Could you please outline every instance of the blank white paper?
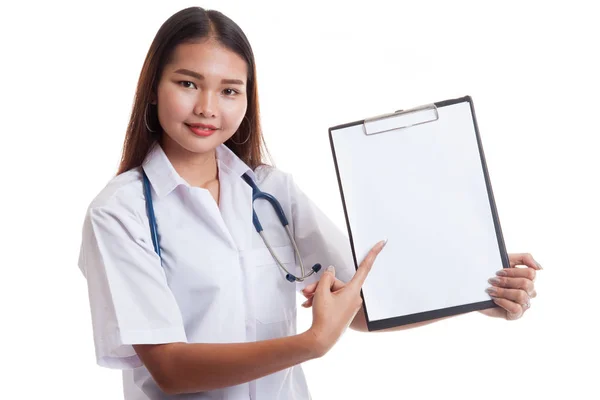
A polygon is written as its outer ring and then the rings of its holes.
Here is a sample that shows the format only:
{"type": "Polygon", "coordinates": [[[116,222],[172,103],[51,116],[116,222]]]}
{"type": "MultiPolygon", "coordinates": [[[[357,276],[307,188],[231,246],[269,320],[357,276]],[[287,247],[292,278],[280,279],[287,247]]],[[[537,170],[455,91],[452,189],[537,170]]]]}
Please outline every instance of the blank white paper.
{"type": "Polygon", "coordinates": [[[503,267],[498,240],[494,223],[469,101],[438,107],[439,119],[433,122],[379,134],[365,135],[362,124],[331,131],[348,220],[357,257],[359,264],[375,242],[388,238],[388,244],[380,254],[362,289],[370,322],[491,300],[485,289],[490,286],[487,280],[503,267]]]}

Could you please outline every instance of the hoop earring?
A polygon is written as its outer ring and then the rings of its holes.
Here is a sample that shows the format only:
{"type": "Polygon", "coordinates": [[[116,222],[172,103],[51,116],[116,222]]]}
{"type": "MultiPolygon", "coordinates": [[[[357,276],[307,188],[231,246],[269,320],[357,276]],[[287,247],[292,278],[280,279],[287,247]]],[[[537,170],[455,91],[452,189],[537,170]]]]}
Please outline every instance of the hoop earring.
{"type": "Polygon", "coordinates": [[[156,133],[158,131],[151,129],[148,123],[147,116],[148,106],[152,105],[149,103],[148,103],[145,109],[144,115],[144,119],[145,125],[148,131],[152,133],[156,133]]]}
{"type": "MultiPolygon", "coordinates": [[[[242,145],[246,143],[249,139],[251,135],[251,132],[249,133],[247,137],[244,141],[240,143],[236,142],[233,140],[233,136],[236,136],[239,131],[239,129],[230,139],[232,142],[233,143],[237,145],[242,145]]],[[[244,120],[248,121],[247,117],[245,116],[244,115],[244,120]]]]}

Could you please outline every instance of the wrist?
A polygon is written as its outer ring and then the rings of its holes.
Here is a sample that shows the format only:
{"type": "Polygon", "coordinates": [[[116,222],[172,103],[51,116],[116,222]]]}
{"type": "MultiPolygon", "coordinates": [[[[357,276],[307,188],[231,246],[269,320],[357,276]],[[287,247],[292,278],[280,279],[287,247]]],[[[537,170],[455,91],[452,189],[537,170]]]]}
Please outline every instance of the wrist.
{"type": "Polygon", "coordinates": [[[327,352],[325,346],[324,347],[321,340],[320,340],[318,335],[312,327],[300,335],[298,335],[300,339],[302,344],[306,349],[310,358],[308,359],[313,359],[322,357],[327,352]]]}

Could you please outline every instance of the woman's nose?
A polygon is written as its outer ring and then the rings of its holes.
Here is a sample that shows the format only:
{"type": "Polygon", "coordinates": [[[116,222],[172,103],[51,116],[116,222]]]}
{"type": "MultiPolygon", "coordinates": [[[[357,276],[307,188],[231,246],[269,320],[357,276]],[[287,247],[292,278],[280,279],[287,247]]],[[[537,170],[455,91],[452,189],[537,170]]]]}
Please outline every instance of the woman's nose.
{"type": "Polygon", "coordinates": [[[203,116],[207,118],[215,116],[216,104],[217,99],[215,97],[210,91],[203,91],[199,97],[194,110],[194,114],[203,116]]]}

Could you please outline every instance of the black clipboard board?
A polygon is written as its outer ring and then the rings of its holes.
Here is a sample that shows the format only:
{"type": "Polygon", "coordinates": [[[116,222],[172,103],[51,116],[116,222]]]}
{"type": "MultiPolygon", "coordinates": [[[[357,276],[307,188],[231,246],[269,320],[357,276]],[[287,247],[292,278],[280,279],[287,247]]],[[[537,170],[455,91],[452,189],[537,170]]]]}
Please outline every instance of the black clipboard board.
{"type": "MultiPolygon", "coordinates": [[[[487,281],[498,269],[510,267],[477,123],[472,97],[466,96],[336,126],[329,128],[329,137],[354,261],[356,269],[370,247],[378,241],[387,237],[390,241],[378,258],[361,291],[363,305],[369,331],[378,330],[490,308],[497,307],[484,289],[490,285],[487,281]],[[437,183],[449,200],[474,226],[463,229],[466,239],[470,238],[473,246],[484,246],[485,252],[476,249],[476,261],[485,263],[481,268],[467,257],[470,246],[447,234],[461,231],[459,220],[443,217],[452,214],[451,206],[444,215],[443,202],[432,195],[432,182],[437,183]],[[438,221],[447,219],[448,229],[436,232],[434,219],[413,238],[409,235],[412,228],[419,229],[418,223],[406,228],[402,223],[412,221],[410,213],[402,213],[402,201],[397,205],[389,205],[399,199],[411,199],[406,205],[412,204],[414,210],[428,204],[432,215],[438,215],[438,221]],[[459,274],[447,290],[430,267],[439,268],[439,263],[427,265],[441,259],[447,260],[459,274]],[[471,220],[468,206],[461,203],[461,199],[476,206],[471,220]],[[453,247],[444,246],[444,237],[456,242],[453,247]],[[420,265],[413,256],[420,251],[424,261],[420,265]],[[463,268],[459,265],[465,256],[470,268],[463,268]],[[422,153],[423,157],[415,157],[410,146],[422,153]],[[390,246],[395,246],[394,254],[384,256],[390,246]],[[436,254],[435,242],[438,246],[444,254],[436,254]],[[410,252],[413,265],[408,265],[407,256],[410,252]],[[412,175],[424,174],[421,182],[412,175]],[[411,277],[415,279],[413,287],[407,282],[411,277]],[[436,240],[429,243],[427,238],[436,236],[436,240]],[[393,197],[386,199],[386,189],[393,197]],[[482,235],[482,240],[477,238],[478,229],[482,235]],[[401,164],[406,159],[413,163],[401,164]],[[477,231],[469,237],[470,230],[477,231]],[[393,188],[405,184],[405,188],[393,188]],[[462,156],[469,161],[461,161],[462,156]],[[442,176],[434,178],[436,173],[442,176]],[[374,171],[378,174],[369,176],[374,171]]],[[[444,267],[435,270],[441,275],[450,273],[444,267]]]]}

